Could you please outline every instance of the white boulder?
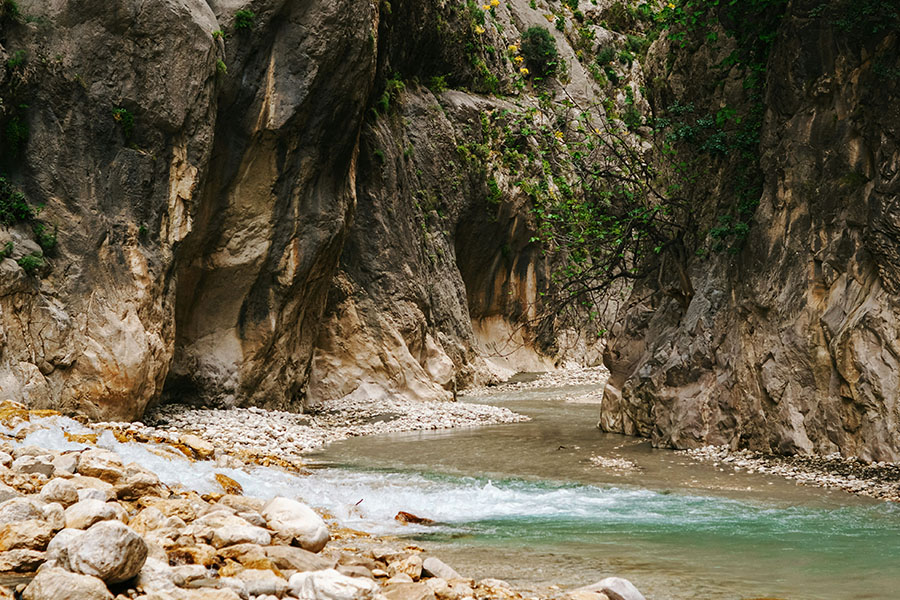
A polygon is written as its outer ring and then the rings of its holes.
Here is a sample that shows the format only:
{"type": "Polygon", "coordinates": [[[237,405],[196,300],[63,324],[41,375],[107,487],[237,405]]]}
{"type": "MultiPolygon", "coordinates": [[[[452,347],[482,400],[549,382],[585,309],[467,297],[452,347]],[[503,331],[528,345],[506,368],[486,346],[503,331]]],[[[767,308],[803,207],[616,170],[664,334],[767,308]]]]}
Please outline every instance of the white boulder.
{"type": "Polygon", "coordinates": [[[283,497],[276,497],[267,503],[261,511],[262,517],[266,520],[268,527],[276,532],[278,537],[283,539],[289,543],[298,545],[302,548],[314,552],[320,552],[331,538],[323,519],[306,505],[295,500],[283,497]]]}

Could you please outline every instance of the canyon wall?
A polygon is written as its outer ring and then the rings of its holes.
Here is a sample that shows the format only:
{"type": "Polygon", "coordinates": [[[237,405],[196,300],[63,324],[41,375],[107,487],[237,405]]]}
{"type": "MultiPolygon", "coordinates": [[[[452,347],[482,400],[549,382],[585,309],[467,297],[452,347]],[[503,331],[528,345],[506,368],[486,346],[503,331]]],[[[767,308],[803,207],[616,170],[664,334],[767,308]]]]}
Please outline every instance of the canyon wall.
{"type": "MultiPolygon", "coordinates": [[[[840,453],[869,460],[900,460],[900,349],[898,342],[900,315],[897,292],[898,194],[900,190],[900,46],[896,20],[873,23],[864,32],[822,14],[822,3],[799,1],[789,3],[768,60],[764,120],[760,145],[763,193],[741,252],[694,259],[691,265],[695,294],[686,311],[670,300],[636,308],[619,327],[605,358],[612,374],[603,404],[601,428],[651,438],[656,445],[686,448],[718,443],[776,453],[840,453]]],[[[663,76],[671,94],[711,64],[709,54],[692,63],[683,62],[663,76]]],[[[725,104],[730,87],[727,83],[716,95],[725,104]]],[[[857,6],[853,19],[866,14],[857,6]]]]}

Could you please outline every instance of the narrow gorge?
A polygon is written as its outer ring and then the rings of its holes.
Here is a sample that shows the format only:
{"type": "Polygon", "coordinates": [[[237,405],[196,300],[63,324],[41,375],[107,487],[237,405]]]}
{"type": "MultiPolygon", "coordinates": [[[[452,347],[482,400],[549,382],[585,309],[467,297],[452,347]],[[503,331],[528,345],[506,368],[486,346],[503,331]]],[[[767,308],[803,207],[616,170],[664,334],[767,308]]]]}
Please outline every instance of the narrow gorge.
{"type": "MultiPolygon", "coordinates": [[[[17,495],[43,493],[15,470],[69,479],[79,473],[52,466],[73,452],[118,451],[116,486],[131,477],[154,476],[153,495],[190,498],[196,511],[238,511],[207,482],[194,489],[180,462],[147,474],[124,461],[137,443],[182,451],[208,480],[218,467],[256,491],[248,523],[275,532],[260,511],[281,496],[315,495],[334,535],[365,546],[346,523],[397,533],[373,521],[411,512],[394,505],[382,486],[426,511],[443,495],[458,499],[457,510],[435,509],[436,531],[412,528],[406,541],[435,540],[476,573],[478,543],[492,569],[503,539],[521,525],[549,547],[553,577],[593,556],[610,576],[646,561],[658,576],[641,581],[661,599],[672,576],[672,598],[702,597],[704,587],[675,577],[642,543],[666,552],[701,529],[720,545],[703,550],[717,570],[735,569],[756,585],[713,522],[727,514],[758,548],[783,543],[797,502],[803,545],[826,527],[862,557],[853,539],[873,536],[877,519],[896,525],[894,510],[835,491],[796,492],[756,477],[766,472],[896,503],[900,488],[900,10],[892,0],[127,0],[0,0],[0,404],[0,477],[17,495]],[[571,548],[626,521],[654,532],[649,540],[626,528],[618,533],[637,549],[626,560],[571,548]],[[539,502],[572,502],[549,517],[539,502]],[[485,433],[460,433],[427,433],[476,425],[485,433]],[[774,518],[754,503],[764,501],[770,484],[774,518]],[[642,507],[673,518],[644,521],[642,507]],[[550,545],[536,522],[561,535],[550,545]],[[711,521],[681,519],[695,508],[711,521]],[[529,511],[524,526],[509,506],[529,511]],[[290,471],[290,483],[264,469],[290,471]],[[460,551],[454,535],[475,540],[460,551]]],[[[513,599],[491,584],[464,593],[387,600],[513,599]]],[[[630,589],[579,589],[568,600],[632,600],[630,589]]],[[[365,568],[394,576],[400,556],[370,549],[365,568]]],[[[739,581],[708,589],[724,599],[742,589],[739,581]]],[[[819,583],[799,579],[773,591],[787,594],[819,583]]],[[[878,570],[872,584],[888,590],[895,581],[878,570]]],[[[374,600],[377,586],[360,595],[326,600],[374,600]]],[[[900,554],[889,538],[879,562],[900,554]]],[[[809,555],[835,571],[841,561],[809,555]]],[[[688,564],[673,569],[711,578],[688,564]]]]}

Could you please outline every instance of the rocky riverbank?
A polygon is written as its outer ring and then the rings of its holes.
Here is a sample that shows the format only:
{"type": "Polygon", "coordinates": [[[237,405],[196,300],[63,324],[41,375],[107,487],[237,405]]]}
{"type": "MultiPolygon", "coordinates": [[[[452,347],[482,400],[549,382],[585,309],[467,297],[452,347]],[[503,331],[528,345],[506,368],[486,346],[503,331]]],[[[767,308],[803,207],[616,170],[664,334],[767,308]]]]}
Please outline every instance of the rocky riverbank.
{"type": "Polygon", "coordinates": [[[274,600],[285,597],[306,600],[512,600],[568,596],[576,600],[644,600],[628,581],[613,577],[586,588],[542,594],[515,589],[499,579],[471,580],[418,547],[344,528],[327,514],[318,514],[300,500],[282,493],[258,498],[243,492],[240,472],[266,479],[302,477],[292,471],[240,461],[223,444],[213,444],[189,433],[157,435],[155,440],[136,441],[155,432],[147,426],[86,426],[47,411],[31,411],[7,401],[0,408],[0,598],[35,600],[274,600]],[[203,492],[206,479],[214,480],[220,490],[203,492]]]}
{"type": "Polygon", "coordinates": [[[748,450],[732,451],[724,446],[708,446],[698,449],[681,451],[695,459],[738,470],[772,474],[796,481],[802,484],[842,490],[851,493],[900,503],[900,464],[883,462],[867,463],[855,458],[844,458],[837,454],[822,457],[814,456],[782,456],[768,455],[748,450]]]}
{"type": "Polygon", "coordinates": [[[527,421],[528,417],[517,414],[506,408],[460,402],[414,401],[397,396],[378,399],[355,400],[349,397],[329,402],[325,407],[303,414],[254,408],[212,409],[193,409],[180,405],[163,405],[153,410],[145,417],[147,423],[104,423],[99,426],[126,431],[130,434],[149,439],[157,437],[176,438],[185,431],[201,432],[204,438],[219,448],[226,448],[234,455],[279,456],[288,460],[302,462],[302,454],[338,440],[364,435],[477,426],[527,421]]]}

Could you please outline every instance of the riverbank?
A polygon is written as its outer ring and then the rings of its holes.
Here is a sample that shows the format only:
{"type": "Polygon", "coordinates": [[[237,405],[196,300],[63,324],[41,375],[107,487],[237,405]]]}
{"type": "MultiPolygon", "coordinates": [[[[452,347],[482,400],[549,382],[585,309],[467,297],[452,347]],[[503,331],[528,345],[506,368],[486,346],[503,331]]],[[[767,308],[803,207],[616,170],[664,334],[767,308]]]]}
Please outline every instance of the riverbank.
{"type": "MultiPolygon", "coordinates": [[[[565,591],[517,590],[499,579],[469,579],[423,549],[394,538],[383,538],[348,529],[327,513],[316,513],[294,498],[304,476],[276,467],[237,463],[227,451],[191,434],[183,434],[174,442],[139,442],[131,435],[102,426],[85,425],[47,411],[31,411],[12,403],[0,404],[0,598],[37,600],[274,600],[285,597],[306,600],[529,600],[564,597],[565,591]]],[[[625,599],[644,600],[625,580],[612,579],[592,590],[572,590],[577,600],[608,600],[603,587],[618,590],[625,599]]]]}
{"type": "Polygon", "coordinates": [[[753,473],[764,473],[779,476],[805,485],[840,490],[858,495],[900,503],[900,463],[867,463],[854,458],[845,458],[837,454],[822,457],[816,456],[782,456],[766,455],[748,450],[732,451],[724,446],[709,446],[698,449],[678,451],[692,458],[718,466],[753,473]]]}

